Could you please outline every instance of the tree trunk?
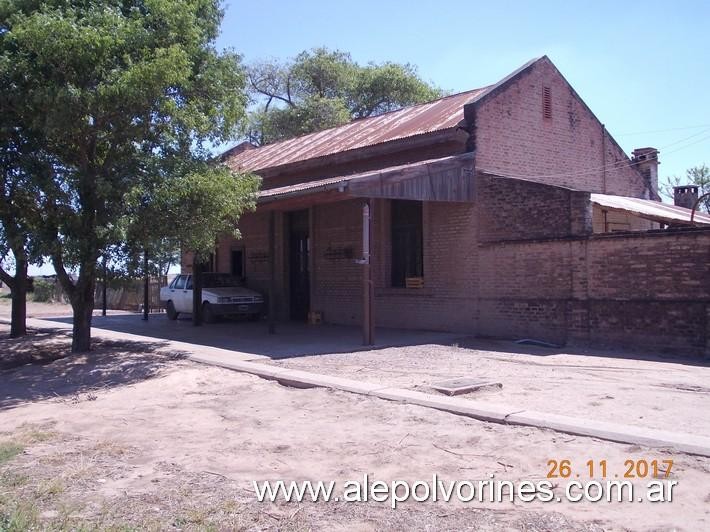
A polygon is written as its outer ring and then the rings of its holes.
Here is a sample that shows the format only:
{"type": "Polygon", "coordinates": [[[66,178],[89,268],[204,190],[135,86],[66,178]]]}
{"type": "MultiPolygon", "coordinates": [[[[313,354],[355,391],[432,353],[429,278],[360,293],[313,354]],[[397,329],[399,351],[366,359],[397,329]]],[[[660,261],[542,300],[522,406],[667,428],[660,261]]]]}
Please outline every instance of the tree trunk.
{"type": "Polygon", "coordinates": [[[143,305],[143,320],[148,322],[150,310],[150,282],[149,261],[149,257],[147,251],[144,251],[144,282],[143,305]]]}
{"type": "Polygon", "coordinates": [[[193,325],[198,326],[202,325],[202,263],[197,259],[195,254],[193,261],[193,272],[192,276],[193,292],[193,325]]]}
{"type": "Polygon", "coordinates": [[[85,283],[77,285],[74,296],[71,301],[73,312],[72,353],[80,353],[89,351],[91,347],[91,324],[94,307],[94,296],[95,282],[92,275],[92,280],[85,283]]]}
{"type": "Polygon", "coordinates": [[[27,288],[27,261],[16,260],[16,272],[11,288],[12,303],[11,306],[11,326],[10,337],[15,338],[26,335],[26,310],[27,288]]]}
{"type": "Polygon", "coordinates": [[[107,260],[104,254],[103,263],[103,271],[102,294],[102,316],[107,316],[107,287],[108,273],[107,260]]]}

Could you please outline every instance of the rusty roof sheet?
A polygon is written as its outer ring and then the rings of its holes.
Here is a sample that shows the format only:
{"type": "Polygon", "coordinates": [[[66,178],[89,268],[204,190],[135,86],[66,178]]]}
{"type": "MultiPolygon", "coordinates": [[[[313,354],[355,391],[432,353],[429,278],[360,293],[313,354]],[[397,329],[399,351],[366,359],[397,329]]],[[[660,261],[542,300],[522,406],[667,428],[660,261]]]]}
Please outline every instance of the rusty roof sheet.
{"type": "MultiPolygon", "coordinates": [[[[591,201],[601,206],[613,209],[626,211],[644,218],[659,222],[668,223],[682,223],[690,225],[691,210],[689,209],[656,201],[643,199],[612,195],[591,193],[591,201]]],[[[696,211],[693,222],[697,225],[710,225],[710,215],[704,214],[696,211]]]]}
{"type": "Polygon", "coordinates": [[[448,96],[426,103],[412,106],[372,117],[356,120],[344,125],[232,154],[228,151],[224,155],[229,166],[236,170],[256,171],[370,146],[391,141],[454,128],[464,119],[464,105],[475,101],[495,86],[490,86],[448,96]]]}

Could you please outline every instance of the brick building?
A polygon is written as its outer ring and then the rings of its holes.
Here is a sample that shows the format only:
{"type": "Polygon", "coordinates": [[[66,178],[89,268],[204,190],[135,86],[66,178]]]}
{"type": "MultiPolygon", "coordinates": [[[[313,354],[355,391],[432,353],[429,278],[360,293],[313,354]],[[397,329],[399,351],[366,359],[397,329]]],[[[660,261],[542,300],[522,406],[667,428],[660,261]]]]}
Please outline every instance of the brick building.
{"type": "Polygon", "coordinates": [[[243,144],[224,154],[224,160],[234,169],[258,173],[264,180],[257,211],[240,220],[241,239],[221,238],[215,251],[215,269],[243,276],[248,286],[269,294],[273,319],[305,320],[309,312],[319,312],[327,323],[362,324],[368,341],[372,325],[454,331],[485,336],[539,339],[561,344],[579,343],[671,349],[698,355],[708,354],[710,321],[710,217],[696,215],[691,224],[689,208],[659,203],[656,149],[640,148],[630,159],[547,57],[530,62],[494,85],[258,148],[243,144]]]}

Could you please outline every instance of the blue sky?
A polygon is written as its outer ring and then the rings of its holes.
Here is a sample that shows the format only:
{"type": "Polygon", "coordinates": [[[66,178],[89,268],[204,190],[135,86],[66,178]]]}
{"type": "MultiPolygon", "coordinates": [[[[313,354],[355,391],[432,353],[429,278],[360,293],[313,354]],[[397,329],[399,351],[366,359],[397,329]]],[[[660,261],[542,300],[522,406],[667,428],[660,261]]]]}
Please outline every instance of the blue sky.
{"type": "Polygon", "coordinates": [[[416,64],[422,77],[453,93],[491,84],[534,57],[548,55],[625,150],[629,153],[636,147],[651,146],[661,149],[660,177],[683,173],[687,167],[710,161],[710,34],[710,2],[560,1],[457,1],[419,3],[415,1],[280,1],[241,2],[228,0],[220,46],[228,46],[243,54],[246,62],[266,58],[287,58],[312,47],[325,46],[350,52],[358,62],[391,60],[416,64]]]}
{"type": "MultiPolygon", "coordinates": [[[[536,56],[548,55],[625,150],[629,153],[636,147],[651,146],[661,149],[660,177],[683,175],[686,168],[710,161],[710,35],[710,2],[563,1],[450,1],[437,3],[409,1],[283,1],[267,0],[255,1],[228,1],[219,46],[232,48],[244,55],[245,61],[291,57],[306,49],[321,46],[349,51],[358,62],[381,61],[409,62],[417,65],[423,78],[447,90],[457,92],[493,83],[536,56]]],[[[53,269],[47,265],[40,272],[51,273],[53,269]]]]}

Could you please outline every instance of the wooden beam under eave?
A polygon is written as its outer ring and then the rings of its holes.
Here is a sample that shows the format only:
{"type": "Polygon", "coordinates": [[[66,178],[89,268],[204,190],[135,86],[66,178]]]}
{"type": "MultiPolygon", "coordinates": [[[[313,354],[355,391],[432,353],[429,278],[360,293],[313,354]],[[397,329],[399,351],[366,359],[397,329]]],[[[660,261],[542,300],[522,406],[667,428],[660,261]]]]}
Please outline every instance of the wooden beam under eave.
{"type": "Polygon", "coordinates": [[[350,196],[368,198],[404,199],[423,201],[466,202],[472,202],[475,196],[474,165],[474,158],[466,154],[465,156],[453,157],[445,160],[419,164],[410,165],[359,179],[353,179],[348,185],[347,191],[350,196]]]}
{"type": "Polygon", "coordinates": [[[306,209],[310,208],[316,205],[348,200],[353,198],[348,194],[335,189],[326,191],[275,199],[270,198],[265,201],[259,201],[257,204],[257,211],[288,211],[306,209]]]}

